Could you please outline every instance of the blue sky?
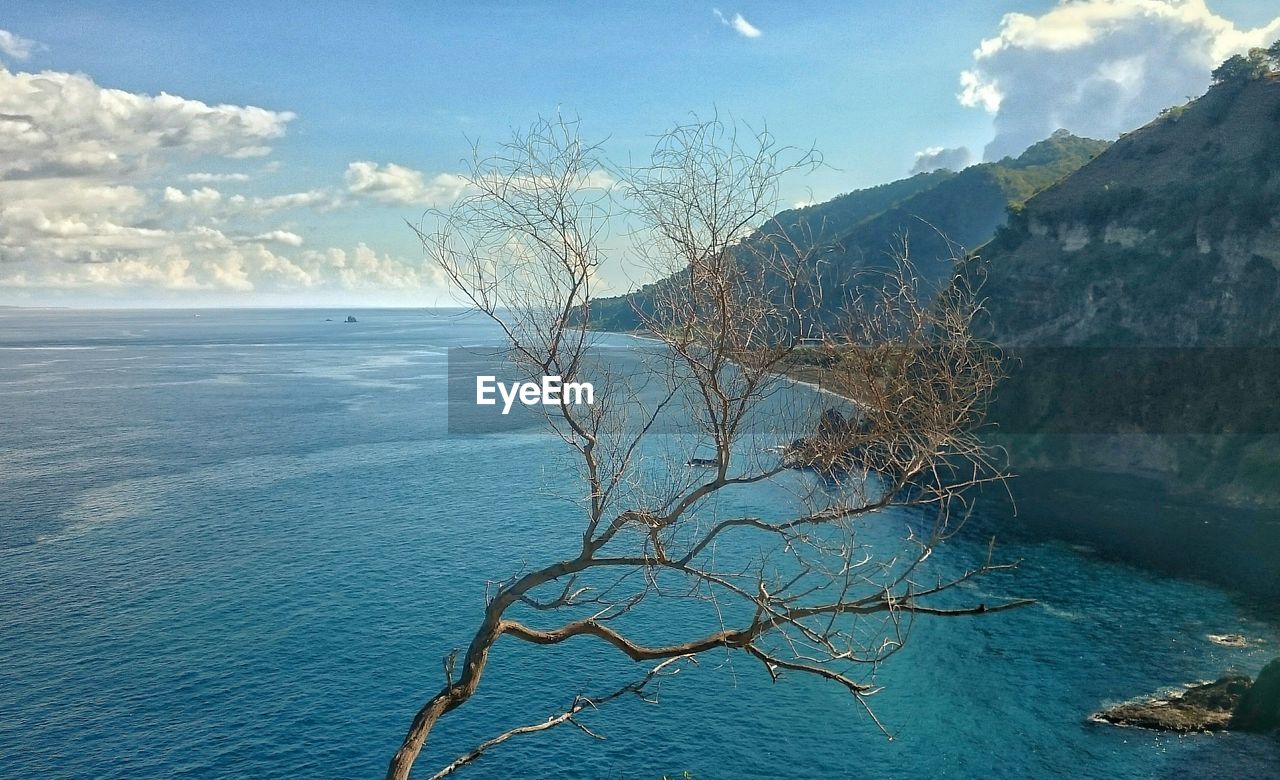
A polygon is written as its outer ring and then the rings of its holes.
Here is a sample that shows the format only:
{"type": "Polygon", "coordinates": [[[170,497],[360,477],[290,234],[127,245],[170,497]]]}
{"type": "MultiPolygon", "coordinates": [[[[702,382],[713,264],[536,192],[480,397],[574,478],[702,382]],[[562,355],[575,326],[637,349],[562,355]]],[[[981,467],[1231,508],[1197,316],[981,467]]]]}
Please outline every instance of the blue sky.
{"type": "Polygon", "coordinates": [[[445,295],[402,222],[446,198],[471,140],[495,142],[544,113],[579,116],[586,136],[604,139],[612,156],[644,155],[652,134],[695,111],[767,123],[783,142],[818,146],[830,167],[786,183],[785,205],[903,177],[924,149],[952,149],[938,159],[954,165],[1017,150],[1058,127],[1111,138],[1208,85],[1208,66],[1230,52],[1280,37],[1280,15],[1271,2],[1143,0],[780,3],[276,3],[7,3],[0,11],[0,64],[0,113],[24,118],[0,123],[0,153],[40,155],[0,176],[0,303],[102,305],[375,303],[431,305],[445,295]],[[121,108],[94,97],[94,89],[132,93],[121,108]],[[47,93],[32,86],[44,71],[59,75],[58,89],[47,93]],[[1092,84],[1088,100],[1070,98],[1076,84],[1092,84]],[[163,92],[187,103],[153,102],[163,92]]]}

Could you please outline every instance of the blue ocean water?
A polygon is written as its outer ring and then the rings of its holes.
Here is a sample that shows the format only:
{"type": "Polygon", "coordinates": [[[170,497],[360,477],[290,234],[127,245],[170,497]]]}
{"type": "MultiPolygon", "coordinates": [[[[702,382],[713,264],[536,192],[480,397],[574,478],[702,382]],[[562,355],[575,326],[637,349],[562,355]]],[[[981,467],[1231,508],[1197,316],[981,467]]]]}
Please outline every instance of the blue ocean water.
{"type": "MultiPolygon", "coordinates": [[[[0,778],[380,777],[414,711],[439,685],[441,655],[465,643],[482,607],[486,582],[552,559],[579,533],[558,493],[566,472],[555,438],[527,433],[451,437],[445,420],[446,349],[495,337],[483,321],[449,312],[357,311],[358,324],[341,323],[348,311],[0,311],[0,778]]],[[[847,694],[813,680],[788,676],[776,684],[747,659],[714,654],[664,684],[659,705],[624,699],[584,719],[603,741],[569,727],[513,741],[461,773],[476,777],[652,778],[688,770],[696,777],[1191,777],[1280,775],[1280,744],[1273,738],[1232,735],[1172,736],[1087,723],[1086,716],[1102,705],[1233,669],[1253,673],[1280,650],[1280,627],[1269,614],[1215,587],[1145,573],[1060,544],[1021,542],[1002,546],[1003,557],[1024,559],[1020,569],[974,583],[974,598],[1030,597],[1035,607],[973,619],[916,621],[906,650],[880,669],[874,709],[896,739],[888,741],[847,694]],[[1242,633],[1254,641],[1241,650],[1211,644],[1210,633],[1242,633]]],[[[633,665],[585,639],[551,649],[501,642],[476,698],[440,723],[419,765],[427,770],[502,729],[550,716],[579,691],[605,691],[634,675],[633,665]]],[[[987,544],[979,523],[935,556],[943,571],[959,572],[980,560],[987,544]]],[[[766,508],[782,487],[762,487],[749,499],[766,508]]]]}

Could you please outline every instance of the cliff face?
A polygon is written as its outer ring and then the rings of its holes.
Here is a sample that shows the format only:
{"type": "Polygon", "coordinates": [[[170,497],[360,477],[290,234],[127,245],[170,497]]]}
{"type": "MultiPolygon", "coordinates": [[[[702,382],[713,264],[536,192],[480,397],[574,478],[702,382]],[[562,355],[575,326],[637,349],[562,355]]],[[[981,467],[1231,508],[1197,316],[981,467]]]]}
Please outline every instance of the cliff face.
{"type": "Polygon", "coordinates": [[[971,269],[985,276],[986,334],[1016,357],[991,411],[999,431],[991,440],[1008,448],[1021,515],[1032,520],[1047,518],[1081,536],[1149,552],[1181,540],[1183,547],[1169,565],[1219,577],[1249,576],[1249,586],[1280,592],[1280,386],[1280,78],[1216,85],[1206,95],[1123,137],[1086,166],[1016,209],[971,269]]]}
{"type": "Polygon", "coordinates": [[[1189,105],[1166,112],[1153,123],[1126,135],[1082,169],[1028,201],[982,252],[990,264],[989,293],[993,329],[1002,342],[1013,344],[1176,346],[1280,345],[1280,320],[1274,308],[1280,288],[1280,78],[1220,85],[1189,105]]]}

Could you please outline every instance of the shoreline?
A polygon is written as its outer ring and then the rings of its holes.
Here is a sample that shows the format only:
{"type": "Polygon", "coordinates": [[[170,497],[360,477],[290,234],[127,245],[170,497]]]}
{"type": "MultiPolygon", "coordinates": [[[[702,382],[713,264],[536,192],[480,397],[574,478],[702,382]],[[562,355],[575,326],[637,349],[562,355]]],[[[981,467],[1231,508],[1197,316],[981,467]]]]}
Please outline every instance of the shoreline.
{"type": "MultiPolygon", "coordinates": [[[[786,379],[794,385],[798,385],[857,407],[858,401],[822,386],[819,379],[813,377],[803,376],[793,371],[771,372],[771,375],[786,379]]],[[[662,344],[667,344],[663,340],[644,331],[630,331],[620,332],[595,330],[590,332],[626,337],[641,341],[662,344]]]]}
{"type": "MultiPolygon", "coordinates": [[[[988,503],[987,514],[1002,534],[1042,543],[1062,542],[1087,544],[1093,557],[1126,563],[1151,573],[1212,585],[1250,601],[1280,597],[1280,574],[1267,575],[1265,559],[1270,549],[1280,557],[1280,521],[1268,524],[1264,513],[1219,505],[1207,497],[1168,496],[1146,480],[1120,473],[1099,473],[1091,477],[1072,467],[1021,470],[1008,482],[1014,504],[1007,497],[988,503]],[[1082,492],[1081,479],[1086,479],[1090,489],[1082,492]],[[1098,505],[1097,490],[1106,500],[1098,505]]],[[[855,400],[822,386],[819,368],[801,365],[774,375],[831,399],[857,407],[855,400]]],[[[646,342],[666,343],[645,332],[618,333],[599,331],[646,342]]]]}

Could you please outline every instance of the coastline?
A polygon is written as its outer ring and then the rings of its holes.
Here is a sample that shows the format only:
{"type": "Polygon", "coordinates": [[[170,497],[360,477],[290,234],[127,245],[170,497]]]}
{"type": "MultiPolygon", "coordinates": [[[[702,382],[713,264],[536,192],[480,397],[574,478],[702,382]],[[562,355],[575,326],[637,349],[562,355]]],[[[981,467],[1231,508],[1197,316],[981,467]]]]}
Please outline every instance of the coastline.
{"type": "MultiPolygon", "coordinates": [[[[1280,558],[1280,520],[1263,511],[1221,506],[1204,497],[1171,495],[1154,482],[1120,474],[1087,472],[1071,468],[1021,469],[1011,463],[1017,473],[1008,481],[1008,493],[1001,489],[985,511],[1002,533],[1035,541],[1086,544],[1098,557],[1127,563],[1149,571],[1192,581],[1208,582],[1250,600],[1280,598],[1280,571],[1272,563],[1280,558]]],[[[811,365],[792,365],[777,375],[829,398],[856,406],[857,401],[822,385],[823,368],[811,365]]],[[[621,334],[640,341],[662,343],[660,339],[642,331],[621,334]]]]}
{"type": "MultiPolygon", "coordinates": [[[[772,373],[771,375],[787,379],[794,385],[803,386],[824,395],[858,407],[858,402],[852,398],[839,393],[821,385],[821,377],[804,375],[799,370],[803,367],[793,366],[789,369],[772,373]]],[[[663,340],[650,334],[647,330],[637,330],[624,332],[602,331],[590,331],[597,333],[606,333],[610,335],[623,336],[637,340],[659,344],[666,344],[663,340]]]]}

